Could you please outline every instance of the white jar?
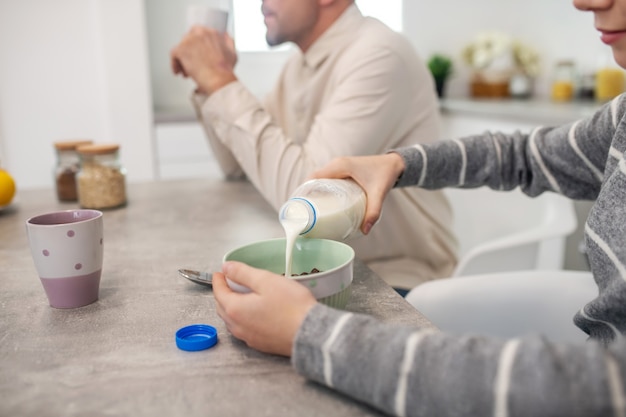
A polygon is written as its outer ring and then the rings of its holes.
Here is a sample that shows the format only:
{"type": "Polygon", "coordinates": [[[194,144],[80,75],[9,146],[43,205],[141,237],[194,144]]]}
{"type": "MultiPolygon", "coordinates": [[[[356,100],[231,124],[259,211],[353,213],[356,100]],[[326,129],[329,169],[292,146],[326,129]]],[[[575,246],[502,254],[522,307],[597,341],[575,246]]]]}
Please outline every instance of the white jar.
{"type": "Polygon", "coordinates": [[[288,201],[284,203],[279,212],[279,219],[283,225],[287,221],[297,220],[303,225],[300,235],[309,238],[321,238],[342,241],[361,235],[360,227],[364,217],[366,204],[366,197],[362,188],[355,181],[344,179],[318,179],[305,182],[296,189],[288,201]]]}

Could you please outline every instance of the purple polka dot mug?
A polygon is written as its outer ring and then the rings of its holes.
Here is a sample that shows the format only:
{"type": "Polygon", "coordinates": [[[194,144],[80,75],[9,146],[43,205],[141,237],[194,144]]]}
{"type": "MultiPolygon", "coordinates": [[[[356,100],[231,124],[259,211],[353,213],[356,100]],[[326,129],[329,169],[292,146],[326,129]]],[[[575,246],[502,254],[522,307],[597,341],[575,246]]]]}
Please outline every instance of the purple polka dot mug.
{"type": "Polygon", "coordinates": [[[103,214],[99,210],[75,209],[42,214],[31,218],[26,221],[29,244],[36,269],[50,304],[53,308],[75,308],[90,304],[98,300],[99,288],[103,259],[103,214]]]}

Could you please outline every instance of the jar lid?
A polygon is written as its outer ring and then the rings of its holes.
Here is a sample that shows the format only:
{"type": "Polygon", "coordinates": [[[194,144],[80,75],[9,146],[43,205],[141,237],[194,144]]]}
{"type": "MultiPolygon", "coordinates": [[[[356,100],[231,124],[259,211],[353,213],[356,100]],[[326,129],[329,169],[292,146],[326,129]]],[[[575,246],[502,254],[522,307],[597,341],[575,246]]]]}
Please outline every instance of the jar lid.
{"type": "Polygon", "coordinates": [[[82,145],[77,148],[77,152],[84,155],[95,155],[108,154],[116,152],[119,148],[119,144],[91,144],[87,145],[82,145]]]}
{"type": "Polygon", "coordinates": [[[555,64],[557,67],[559,66],[574,67],[575,65],[575,61],[568,59],[560,59],[562,60],[558,60],[555,64]]]}
{"type": "Polygon", "coordinates": [[[54,147],[58,150],[62,151],[67,150],[75,150],[77,147],[85,145],[89,145],[93,143],[93,141],[91,140],[85,139],[83,140],[78,140],[60,141],[54,142],[54,147]]]}

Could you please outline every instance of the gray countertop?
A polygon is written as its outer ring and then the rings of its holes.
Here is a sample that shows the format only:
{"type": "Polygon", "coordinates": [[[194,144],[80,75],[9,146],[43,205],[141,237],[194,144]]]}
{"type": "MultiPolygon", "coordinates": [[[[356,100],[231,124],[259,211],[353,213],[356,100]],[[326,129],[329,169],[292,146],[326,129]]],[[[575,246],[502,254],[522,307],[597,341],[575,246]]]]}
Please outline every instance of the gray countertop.
{"type": "MultiPolygon", "coordinates": [[[[444,114],[460,114],[494,118],[503,118],[511,120],[542,124],[558,124],[567,123],[588,116],[598,109],[603,104],[592,100],[575,100],[567,102],[556,102],[546,98],[512,99],[514,98],[502,99],[476,98],[466,97],[453,97],[440,100],[440,108],[444,114]]],[[[156,124],[165,123],[188,123],[197,121],[193,108],[190,106],[185,108],[161,108],[155,109],[154,117],[156,124]]]]}
{"type": "MultiPolygon", "coordinates": [[[[0,395],[0,416],[248,416],[302,416],[317,415],[350,416],[379,415],[375,410],[304,379],[293,371],[288,359],[259,353],[230,336],[216,313],[211,290],[178,277],[176,270],[183,267],[205,270],[218,269],[223,254],[231,248],[257,240],[282,236],[282,229],[273,210],[248,183],[216,180],[191,180],[132,184],[128,189],[129,204],[123,208],[104,212],[104,263],[99,302],[77,309],[63,310],[50,308],[30,257],[24,223],[27,218],[46,211],[74,208],[77,204],[56,202],[53,190],[20,191],[15,205],[0,212],[0,395]],[[217,328],[220,340],[214,348],[198,352],[183,352],[175,346],[174,333],[181,327],[195,323],[211,324],[217,328]]],[[[346,309],[373,315],[390,323],[417,326],[431,326],[426,319],[361,262],[356,260],[353,296],[346,309]]]]}
{"type": "Polygon", "coordinates": [[[464,98],[445,98],[440,102],[441,112],[451,114],[461,114],[492,118],[503,118],[511,120],[542,124],[559,124],[571,122],[591,114],[600,107],[601,103],[593,101],[585,101],[555,102],[548,99],[533,98],[529,99],[486,99],[464,98]]]}
{"type": "Polygon", "coordinates": [[[197,122],[197,117],[193,108],[190,103],[187,107],[181,107],[159,108],[154,109],[154,124],[179,123],[186,123],[197,122]]]}

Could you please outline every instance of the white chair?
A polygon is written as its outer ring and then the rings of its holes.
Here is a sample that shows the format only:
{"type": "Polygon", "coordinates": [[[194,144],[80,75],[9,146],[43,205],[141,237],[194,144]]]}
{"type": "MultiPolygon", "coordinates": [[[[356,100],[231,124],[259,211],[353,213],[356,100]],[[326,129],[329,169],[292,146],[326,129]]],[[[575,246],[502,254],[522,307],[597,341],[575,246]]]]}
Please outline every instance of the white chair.
{"type": "Polygon", "coordinates": [[[554,341],[567,342],[583,342],[588,336],[573,324],[572,318],[584,305],[598,295],[598,289],[590,272],[580,271],[550,270],[533,270],[508,272],[441,279],[427,282],[416,287],[407,294],[406,300],[415,307],[442,331],[459,335],[478,334],[506,338],[523,336],[529,334],[541,334],[554,341]]]}
{"type": "Polygon", "coordinates": [[[577,218],[572,201],[562,196],[547,192],[537,197],[532,198],[524,194],[518,189],[510,191],[497,191],[484,187],[474,189],[444,189],[454,212],[454,230],[459,241],[459,262],[452,276],[460,276],[505,271],[544,269],[563,269],[565,238],[577,228],[577,218]]]}

